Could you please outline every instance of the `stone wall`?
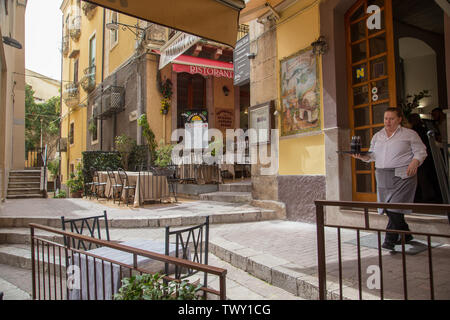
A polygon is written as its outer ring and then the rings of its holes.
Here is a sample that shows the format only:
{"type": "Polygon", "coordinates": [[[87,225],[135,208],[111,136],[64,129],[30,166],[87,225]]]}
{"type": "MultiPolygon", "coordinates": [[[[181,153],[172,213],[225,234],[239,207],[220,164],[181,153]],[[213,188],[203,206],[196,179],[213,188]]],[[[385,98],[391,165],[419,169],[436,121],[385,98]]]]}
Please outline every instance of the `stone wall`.
{"type": "MultiPolygon", "coordinates": [[[[277,63],[276,30],[273,26],[273,22],[269,21],[264,24],[253,21],[250,25],[250,52],[256,54],[255,59],[251,60],[250,92],[251,106],[257,105],[271,101],[277,101],[278,97],[277,74],[277,63]]],[[[278,184],[276,175],[266,176],[260,175],[260,165],[252,165],[252,180],[253,184],[252,195],[253,199],[258,200],[278,200],[278,184]]]]}
{"type": "Polygon", "coordinates": [[[278,176],[278,197],[280,202],[284,202],[286,205],[286,216],[287,220],[300,222],[315,223],[316,219],[315,206],[314,201],[326,198],[326,184],[324,176],[278,176]]]}

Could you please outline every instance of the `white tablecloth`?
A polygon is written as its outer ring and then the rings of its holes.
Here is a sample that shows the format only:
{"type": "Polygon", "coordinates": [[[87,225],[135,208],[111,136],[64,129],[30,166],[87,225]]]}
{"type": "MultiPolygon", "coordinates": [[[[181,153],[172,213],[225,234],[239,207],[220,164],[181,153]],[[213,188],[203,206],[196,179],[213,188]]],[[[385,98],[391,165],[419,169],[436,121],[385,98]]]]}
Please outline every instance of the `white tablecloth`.
{"type": "MultiPolygon", "coordinates": [[[[113,295],[116,294],[121,286],[121,278],[130,276],[129,268],[122,268],[122,275],[119,265],[113,263],[111,269],[111,263],[97,259],[95,259],[95,265],[93,257],[89,257],[86,264],[86,255],[74,253],[73,264],[82,273],[78,276],[80,289],[69,290],[68,300],[88,300],[87,284],[89,284],[89,300],[104,300],[103,293],[105,291],[105,299],[109,300],[113,299],[113,295]],[[89,282],[86,276],[86,267],[88,267],[88,274],[89,282]],[[104,280],[102,269],[104,269],[104,280]],[[97,298],[95,293],[97,289],[97,298]]],[[[102,247],[88,251],[88,253],[105,258],[124,264],[133,266],[133,254],[117,250],[107,247],[102,247]]],[[[150,240],[130,240],[120,244],[127,246],[156,253],[165,254],[165,242],[157,242],[150,240]]],[[[164,263],[147,257],[137,256],[137,263],[138,267],[150,273],[164,273],[164,263]]],[[[176,248],[176,244],[170,244],[169,249],[169,255],[175,256],[176,248]]],[[[181,255],[182,250],[180,247],[179,251],[181,255]]]]}
{"type": "MultiPolygon", "coordinates": [[[[167,179],[165,176],[154,176],[149,172],[139,174],[138,172],[126,172],[127,174],[130,185],[136,185],[133,207],[140,207],[145,201],[160,200],[170,197],[167,179]]],[[[111,186],[111,182],[107,173],[103,171],[99,173],[100,182],[106,182],[105,191],[105,197],[111,197],[113,191],[111,186]]],[[[117,184],[121,184],[116,170],[115,175],[117,184]]],[[[121,195],[123,201],[125,200],[126,192],[124,189],[121,195]]],[[[133,192],[131,189],[129,192],[133,192]]]]}

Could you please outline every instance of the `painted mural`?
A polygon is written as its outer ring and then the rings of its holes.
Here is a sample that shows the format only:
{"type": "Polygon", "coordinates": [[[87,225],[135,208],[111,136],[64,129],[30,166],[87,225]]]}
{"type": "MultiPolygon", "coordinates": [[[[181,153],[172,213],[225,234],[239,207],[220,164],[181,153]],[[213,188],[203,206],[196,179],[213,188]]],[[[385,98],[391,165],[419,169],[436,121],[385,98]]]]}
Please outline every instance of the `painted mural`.
{"type": "Polygon", "coordinates": [[[318,62],[316,56],[312,53],[312,49],[305,49],[281,61],[281,95],[282,117],[282,136],[288,136],[313,131],[320,130],[320,86],[318,78],[318,62]]]}

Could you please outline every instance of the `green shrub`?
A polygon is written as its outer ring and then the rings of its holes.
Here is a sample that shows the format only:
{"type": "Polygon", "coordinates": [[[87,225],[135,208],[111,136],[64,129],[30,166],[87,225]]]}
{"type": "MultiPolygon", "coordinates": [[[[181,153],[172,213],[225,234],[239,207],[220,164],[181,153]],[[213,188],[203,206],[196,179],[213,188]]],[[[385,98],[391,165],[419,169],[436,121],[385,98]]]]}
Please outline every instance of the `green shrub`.
{"type": "Polygon", "coordinates": [[[161,139],[159,147],[156,150],[156,158],[155,162],[156,166],[161,167],[166,167],[171,164],[172,160],[172,151],[174,147],[175,146],[170,144],[166,145],[161,139]]]}
{"type": "Polygon", "coordinates": [[[81,164],[78,164],[76,168],[76,172],[70,174],[70,178],[68,179],[66,183],[71,193],[72,192],[77,192],[82,191],[84,187],[83,178],[83,172],[81,164]]]}
{"type": "Polygon", "coordinates": [[[121,165],[121,157],[120,153],[116,152],[92,151],[87,151],[82,153],[83,157],[83,173],[84,181],[92,182],[92,176],[91,178],[90,168],[92,167],[99,171],[106,171],[107,168],[110,168],[112,170],[117,170],[121,165]]]}
{"type": "Polygon", "coordinates": [[[124,134],[121,135],[116,137],[115,140],[116,150],[120,153],[122,161],[122,168],[126,170],[129,170],[129,159],[132,152],[135,148],[136,144],[136,140],[133,139],[124,134]]]}
{"type": "Polygon", "coordinates": [[[172,281],[164,283],[163,278],[164,276],[157,273],[153,275],[148,274],[132,276],[131,278],[126,278],[122,280],[122,286],[114,297],[115,300],[198,300],[202,298],[196,294],[202,286],[197,284],[197,286],[186,281],[178,282],[172,281]]]}
{"type": "Polygon", "coordinates": [[[65,191],[63,190],[59,190],[59,192],[57,193],[55,193],[54,198],[57,199],[62,199],[67,198],[67,195],[65,191]]]}

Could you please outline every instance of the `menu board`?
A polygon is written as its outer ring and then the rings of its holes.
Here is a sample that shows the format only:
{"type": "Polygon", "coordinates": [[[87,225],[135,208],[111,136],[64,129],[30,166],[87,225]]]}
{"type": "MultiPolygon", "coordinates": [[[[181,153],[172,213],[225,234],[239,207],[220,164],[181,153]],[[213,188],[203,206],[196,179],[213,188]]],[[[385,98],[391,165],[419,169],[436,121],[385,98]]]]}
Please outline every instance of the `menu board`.
{"type": "Polygon", "coordinates": [[[246,35],[237,42],[236,47],[234,51],[234,85],[237,86],[243,85],[249,82],[250,78],[250,61],[248,55],[250,52],[250,46],[249,35],[246,35]]]}

